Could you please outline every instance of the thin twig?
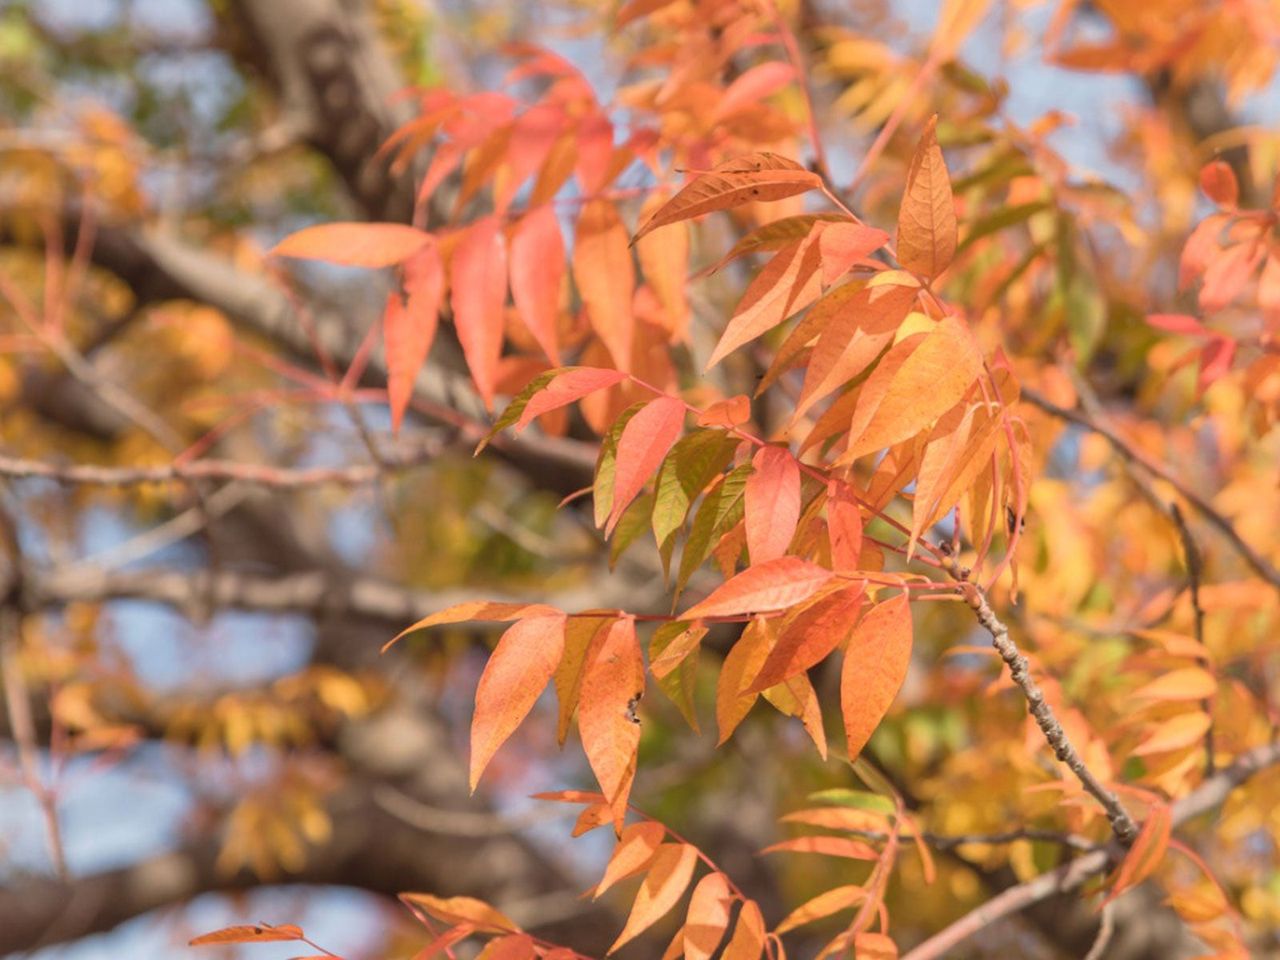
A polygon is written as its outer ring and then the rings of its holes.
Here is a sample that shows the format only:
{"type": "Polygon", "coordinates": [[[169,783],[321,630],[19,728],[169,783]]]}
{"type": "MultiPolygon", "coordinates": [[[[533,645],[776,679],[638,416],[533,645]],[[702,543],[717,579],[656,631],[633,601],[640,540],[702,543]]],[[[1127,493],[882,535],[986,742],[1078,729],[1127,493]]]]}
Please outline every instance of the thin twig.
{"type": "MultiPolygon", "coordinates": [[[[1193,613],[1195,637],[1202,651],[1205,645],[1204,624],[1205,615],[1200,596],[1202,561],[1199,550],[1181,509],[1174,501],[1169,506],[1169,513],[1178,529],[1184,552],[1187,570],[1188,586],[1193,613]]],[[[1206,763],[1205,768],[1206,775],[1212,775],[1216,765],[1213,727],[1212,722],[1205,734],[1206,763]]],[[[1201,701],[1206,713],[1213,720],[1213,697],[1201,701]]],[[[1201,657],[1201,665],[1209,669],[1208,657],[1201,657]]]]}
{"type": "MultiPolygon", "coordinates": [[[[1056,894],[1070,892],[1092,877],[1106,870],[1112,859],[1112,850],[1096,850],[1027,882],[1009,888],[906,953],[900,960],[931,960],[952,955],[954,948],[974,934],[1001,919],[1025,909],[1056,894]]],[[[1220,805],[1232,790],[1260,771],[1280,763],[1280,742],[1272,742],[1247,752],[1172,805],[1172,820],[1175,827],[1220,805]]]]}
{"type": "Polygon", "coordinates": [[[1153,475],[1171,485],[1183,499],[1191,505],[1226,537],[1248,565],[1273,586],[1280,590],[1280,572],[1241,537],[1230,521],[1207,500],[1191,489],[1169,469],[1141,452],[1110,427],[1083,412],[1059,406],[1033,389],[1023,388],[1021,395],[1025,400],[1052,415],[1085,428],[1103,437],[1121,457],[1142,467],[1153,475]]]}
{"type": "Polygon", "coordinates": [[[1099,929],[1093,944],[1083,960],[1103,960],[1114,933],[1114,903],[1107,903],[1102,907],[1099,929]]]}

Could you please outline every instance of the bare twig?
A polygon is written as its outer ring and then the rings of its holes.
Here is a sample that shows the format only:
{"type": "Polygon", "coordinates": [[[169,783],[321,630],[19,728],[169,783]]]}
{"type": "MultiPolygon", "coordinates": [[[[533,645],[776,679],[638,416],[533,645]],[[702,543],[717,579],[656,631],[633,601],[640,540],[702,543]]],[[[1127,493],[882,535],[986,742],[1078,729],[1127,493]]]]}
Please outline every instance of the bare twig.
{"type": "MultiPolygon", "coordinates": [[[[1112,851],[1096,850],[1023,884],[1008,889],[950,925],[904,955],[901,960],[933,960],[950,955],[955,947],[980,930],[1005,917],[1025,909],[1056,894],[1074,890],[1090,878],[1104,871],[1112,861],[1112,851]]],[[[1205,781],[1197,789],[1172,804],[1172,820],[1175,827],[1220,805],[1232,790],[1262,770],[1280,764],[1280,742],[1272,742],[1249,751],[1205,781]]]]}
{"type": "Polygon", "coordinates": [[[1103,960],[1114,933],[1114,912],[1112,903],[1107,903],[1102,907],[1099,929],[1096,937],[1084,960],[1103,960]]]}
{"type": "Polygon", "coordinates": [[[1085,428],[1103,437],[1122,458],[1141,467],[1170,485],[1211,524],[1224,535],[1249,566],[1273,586],[1280,590],[1280,572],[1242,538],[1230,521],[1206,499],[1191,489],[1168,468],[1150,458],[1127,441],[1112,428],[1086,413],[1061,407],[1033,389],[1023,388],[1021,396],[1029,402],[1052,415],[1085,428]]]}

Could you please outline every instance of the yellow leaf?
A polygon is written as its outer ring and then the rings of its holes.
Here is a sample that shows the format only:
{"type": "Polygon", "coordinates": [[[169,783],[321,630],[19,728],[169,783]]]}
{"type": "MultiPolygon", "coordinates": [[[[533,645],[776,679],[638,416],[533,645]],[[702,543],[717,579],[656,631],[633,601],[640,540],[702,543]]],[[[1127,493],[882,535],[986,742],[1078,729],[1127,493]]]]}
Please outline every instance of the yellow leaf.
{"type": "Polygon", "coordinates": [[[931,280],[945,270],[954,256],[957,243],[957,224],[948,172],[936,136],[937,115],[929,121],[909,167],[906,187],[899,213],[896,257],[903,267],[931,280]]]}

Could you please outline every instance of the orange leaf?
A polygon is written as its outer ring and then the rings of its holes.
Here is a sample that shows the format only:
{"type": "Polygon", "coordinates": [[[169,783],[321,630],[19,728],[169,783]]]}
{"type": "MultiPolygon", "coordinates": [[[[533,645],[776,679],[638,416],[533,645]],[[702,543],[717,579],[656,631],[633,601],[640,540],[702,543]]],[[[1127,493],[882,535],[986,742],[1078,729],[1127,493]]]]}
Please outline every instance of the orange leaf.
{"type": "Polygon", "coordinates": [[[291,924],[274,925],[266,924],[232,926],[194,938],[189,941],[189,946],[277,941],[294,941],[302,939],[304,935],[302,928],[291,924]]]}
{"type": "Polygon", "coordinates": [[[404,265],[404,284],[407,294],[407,303],[402,303],[398,295],[390,294],[384,321],[385,350],[388,368],[388,390],[393,432],[398,432],[404,413],[411,398],[416,378],[429,353],[436,333],[444,283],[443,265],[438,246],[433,242],[412,256],[404,265]]]}
{"type": "Polygon", "coordinates": [[[557,729],[557,742],[563,746],[580,699],[581,682],[588,655],[600,633],[610,628],[615,618],[611,617],[572,617],[566,625],[564,651],[554,676],[555,689],[559,705],[557,729]]]}
{"type": "Polygon", "coordinates": [[[633,306],[635,274],[625,228],[614,205],[606,199],[594,199],[584,204],[579,216],[573,255],[573,276],[588,313],[592,328],[608,349],[618,370],[630,371],[634,327],[633,306]]]}
{"type": "Polygon", "coordinates": [[[770,845],[764,849],[762,853],[781,852],[806,853],[873,861],[879,859],[880,854],[875,848],[864,842],[845,837],[821,836],[808,836],[795,838],[770,845]]]}
{"type": "Polygon", "coordinates": [[[1161,722],[1152,735],[1148,737],[1131,752],[1137,757],[1183,749],[1197,743],[1205,734],[1211,726],[1211,719],[1205,712],[1197,710],[1192,712],[1181,714],[1161,722]]]}
{"type": "Polygon", "coordinates": [[[501,353],[507,283],[506,253],[497,216],[489,216],[475,222],[463,232],[453,256],[451,266],[451,301],[457,333],[472,378],[487,407],[492,408],[498,364],[501,353]]]}
{"type": "Polygon", "coordinates": [[[527,934],[513,934],[490,941],[475,960],[535,960],[536,955],[533,941],[527,934]]]}
{"type": "Polygon", "coordinates": [[[792,243],[781,249],[749,284],[706,365],[708,371],[734,350],[760,336],[818,298],[821,292],[819,269],[821,264],[815,235],[811,233],[803,239],[792,243]]]}
{"type": "Polygon", "coordinates": [[[747,396],[740,394],[728,399],[717,402],[700,413],[696,419],[697,426],[731,428],[739,426],[747,422],[751,415],[750,401],[747,396]]]}
{"type": "Polygon", "coordinates": [[[890,237],[884,231],[861,224],[844,221],[820,222],[817,226],[819,250],[822,266],[822,283],[828,286],[845,274],[849,269],[885,244],[890,237]]]}
{"type": "Polygon", "coordinates": [[[476,600],[456,604],[423,618],[399,633],[382,648],[384,652],[393,644],[410,633],[433,626],[473,620],[488,621],[511,621],[537,616],[550,616],[560,613],[556,609],[547,605],[476,600]]]}
{"type": "Polygon", "coordinates": [[[796,529],[801,507],[801,483],[799,466],[788,450],[771,445],[760,448],[753,457],[753,471],[746,481],[744,492],[745,527],[750,561],[755,564],[780,557],[786,553],[796,529]]]}
{"type": "Polygon", "coordinates": [[[709,960],[721,942],[728,928],[733,900],[728,880],[723,873],[714,872],[704,876],[695,887],[691,898],[683,933],[684,943],[684,955],[687,960],[709,960]]]}
{"type": "Polygon", "coordinates": [[[705,599],[684,613],[681,619],[693,619],[701,617],[728,616],[785,609],[799,604],[817,592],[832,576],[832,572],[798,557],[785,556],[751,566],[717,588],[705,599]]]}
{"type": "Polygon", "coordinates": [[[940,61],[952,59],[968,36],[987,13],[991,5],[991,0],[945,0],[934,30],[931,51],[934,57],[940,61]]]}
{"type": "Polygon", "coordinates": [[[582,681],[579,715],[579,727],[584,748],[590,765],[613,811],[615,831],[621,831],[634,774],[641,727],[630,716],[631,705],[643,694],[645,682],[642,658],[636,638],[634,620],[624,618],[616,621],[592,642],[597,649],[589,653],[582,681]]]}
{"type": "Polygon", "coordinates": [[[566,616],[558,614],[520,619],[503,634],[489,659],[479,680],[471,731],[470,788],[473,793],[479,779],[493,755],[525,718],[553,675],[560,661],[564,646],[566,616]]]}
{"type": "Polygon", "coordinates": [[[930,279],[940,274],[950,263],[955,253],[957,242],[957,223],[948,172],[936,136],[937,115],[929,120],[909,167],[906,187],[899,213],[897,247],[897,258],[904,268],[930,279]]]}
{"type": "Polygon", "coordinates": [[[1172,811],[1167,804],[1157,803],[1151,809],[1141,829],[1117,871],[1111,889],[1103,905],[1110,903],[1124,892],[1140,883],[1152,874],[1163,858],[1171,837],[1172,825],[1172,811]]]}
{"type": "Polygon", "coordinates": [[[749,154],[725,161],[688,184],[649,218],[636,234],[636,240],[660,226],[752,202],[778,200],[797,195],[821,187],[821,179],[794,161],[766,152],[749,154]]]}
{"type": "Polygon", "coordinates": [[[511,240],[510,263],[510,283],[513,301],[522,320],[553,365],[560,364],[557,329],[562,280],[565,272],[565,248],[559,224],[553,208],[549,205],[543,205],[524,216],[515,227],[511,240]]]}
{"type": "Polygon", "coordinates": [[[982,359],[971,333],[960,318],[947,316],[926,333],[907,337],[892,348],[863,385],[849,430],[852,441],[837,463],[848,463],[867,453],[900,443],[932,424],[941,415],[962,400],[982,369],[982,359]]]}
{"type": "Polygon", "coordinates": [[[478,931],[501,934],[521,932],[521,928],[510,919],[484,901],[464,896],[445,898],[423,893],[401,893],[398,898],[406,903],[420,908],[433,917],[451,925],[469,924],[478,931]]]}
{"type": "Polygon", "coordinates": [[[864,601],[864,583],[858,582],[819,598],[784,626],[778,640],[747,692],[759,692],[803,672],[823,660],[848,636],[864,601]]]}
{"type": "Polygon", "coordinates": [[[662,824],[652,821],[630,824],[622,831],[601,879],[591,893],[593,899],[597,899],[617,882],[642,871],[651,863],[667,834],[662,824]]]}
{"type": "Polygon", "coordinates": [[[1230,209],[1237,207],[1239,196],[1239,189],[1235,173],[1229,164],[1220,160],[1215,160],[1200,168],[1199,181],[1202,191],[1218,206],[1230,209]]]}
{"type": "Polygon", "coordinates": [[[904,592],[871,608],[858,624],[849,642],[841,675],[841,704],[848,744],[848,756],[851,761],[858,756],[894,700],[906,676],[910,661],[912,644],[912,622],[908,595],[904,592]]]}
{"type": "Polygon", "coordinates": [[[611,954],[649,927],[672,909],[688,887],[698,860],[697,849],[685,843],[663,844],[658,850],[638,893],[630,914],[622,932],[606,953],[611,954]]]}
{"type": "Polygon", "coordinates": [[[517,431],[523,430],[536,417],[574,402],[594,392],[617,384],[626,378],[626,374],[619,371],[587,367],[571,367],[556,374],[545,387],[530,398],[515,425],[517,431]]]}
{"type": "Polygon", "coordinates": [[[1173,670],[1164,674],[1140,688],[1132,694],[1133,698],[1164,701],[1182,701],[1207,699],[1213,697],[1217,690],[1217,681],[1213,674],[1199,667],[1189,667],[1173,670]]]}
{"type": "Polygon", "coordinates": [[[828,487],[827,512],[828,532],[833,570],[838,573],[859,569],[862,545],[862,523],[859,505],[852,490],[847,483],[832,480],[828,487]]]}
{"type": "Polygon", "coordinates": [[[604,802],[606,798],[600,793],[592,791],[572,790],[563,790],[533,794],[532,798],[546,801],[567,803],[592,804],[604,802]]]}
{"type": "Polygon", "coordinates": [[[757,904],[749,900],[742,905],[733,936],[722,955],[720,960],[759,960],[763,952],[766,938],[766,929],[763,917],[757,904]]]}
{"type": "Polygon", "coordinates": [[[405,261],[433,239],[429,233],[408,225],[387,223],[338,222],[307,227],[284,238],[269,252],[273,255],[320,260],[350,266],[377,268],[395,265],[405,261]]]}
{"type": "Polygon", "coordinates": [[[809,923],[822,919],[840,911],[851,908],[863,900],[866,894],[863,887],[856,885],[845,885],[824,892],[792,911],[775,929],[775,934],[781,934],[809,923]]]}
{"type": "Polygon", "coordinates": [[[744,691],[750,679],[756,675],[767,657],[773,641],[773,623],[767,620],[755,619],[748,625],[723,661],[717,686],[716,713],[718,733],[717,746],[722,745],[746,716],[758,698],[758,694],[744,691]]]}
{"type": "Polygon", "coordinates": [[[651,401],[627,422],[619,438],[617,448],[612,509],[606,527],[606,535],[611,534],[618,520],[656,471],[682,432],[686,410],[684,403],[673,397],[662,396],[651,401]]]}
{"type": "Polygon", "coordinates": [[[892,939],[881,933],[863,931],[856,934],[854,939],[856,960],[897,960],[899,953],[896,945],[892,939]]]}
{"type": "Polygon", "coordinates": [[[744,109],[759,109],[760,101],[781,89],[794,80],[795,72],[791,65],[782,61],[769,61],[750,68],[737,77],[725,90],[713,114],[714,123],[744,109]]]}

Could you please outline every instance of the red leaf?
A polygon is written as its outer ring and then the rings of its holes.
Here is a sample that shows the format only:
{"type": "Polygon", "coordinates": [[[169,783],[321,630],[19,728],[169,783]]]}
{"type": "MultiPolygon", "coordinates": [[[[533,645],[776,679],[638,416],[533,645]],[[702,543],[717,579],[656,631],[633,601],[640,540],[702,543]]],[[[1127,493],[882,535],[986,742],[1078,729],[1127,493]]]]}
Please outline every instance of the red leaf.
{"type": "Polygon", "coordinates": [[[606,535],[611,534],[620,517],[658,468],[682,432],[686,409],[684,404],[676,398],[663,396],[654,399],[632,417],[622,430],[617,449],[612,509],[606,527],[606,535]]]}
{"type": "Polygon", "coordinates": [[[694,179],[649,218],[636,234],[636,240],[660,226],[751,202],[783,199],[822,187],[821,178],[791,160],[769,153],[753,153],[726,161],[716,166],[713,170],[694,179]]]}
{"type": "Polygon", "coordinates": [[[504,633],[488,661],[479,681],[471,732],[470,789],[474,792],[479,779],[492,756],[525,718],[553,675],[562,655],[564,643],[565,615],[526,618],[517,622],[504,633]]]}
{"type": "Polygon", "coordinates": [[[514,934],[490,941],[476,960],[535,960],[536,955],[532,938],[525,934],[514,934]]]}
{"type": "Polygon", "coordinates": [[[957,224],[951,187],[945,162],[936,137],[937,116],[929,121],[909,167],[906,187],[900,208],[898,224],[897,257],[904,268],[930,279],[936,277],[949,265],[955,254],[957,242],[957,224]]]}
{"type": "Polygon", "coordinates": [[[1111,890],[1104,902],[1104,906],[1151,875],[1162,860],[1170,840],[1172,828],[1172,811],[1167,804],[1157,803],[1151,809],[1137,837],[1127,853],[1116,873],[1111,890]]]}
{"type": "Polygon", "coordinates": [[[432,240],[431,234],[411,226],[391,223],[338,222],[307,227],[284,238],[270,251],[272,255],[321,260],[351,266],[375,268],[395,265],[405,261],[432,240]]]}
{"type": "Polygon", "coordinates": [[[681,615],[681,619],[695,619],[701,617],[728,616],[785,609],[799,604],[817,592],[832,576],[832,572],[798,557],[786,556],[749,567],[716,589],[705,599],[681,615]]]}
{"type": "Polygon", "coordinates": [[[304,934],[300,927],[290,924],[275,925],[265,924],[232,926],[194,938],[189,941],[189,946],[278,941],[294,941],[302,939],[304,934]]]}
{"type": "Polygon", "coordinates": [[[492,409],[497,369],[502,347],[504,313],[507,285],[506,253],[497,216],[490,216],[477,221],[465,230],[453,255],[451,267],[451,300],[458,337],[474,382],[488,409],[492,409]]]}
{"type": "Polygon", "coordinates": [[[833,480],[829,483],[827,506],[828,534],[831,548],[832,568],[837,573],[859,569],[862,544],[862,523],[859,505],[849,484],[833,480]]]}
{"type": "Polygon", "coordinates": [[[698,851],[687,843],[669,843],[660,847],[638,893],[633,907],[622,932],[606,953],[611,954],[645,930],[672,909],[688,887],[698,860],[698,851]]]}
{"type": "Polygon", "coordinates": [[[617,369],[630,371],[634,330],[633,303],[635,274],[626,231],[614,205],[604,198],[584,203],[579,216],[573,255],[573,276],[587,310],[592,328],[606,346],[617,369]]]}
{"type": "Polygon", "coordinates": [[[794,80],[795,72],[791,65],[782,61],[769,61],[750,68],[737,77],[725,90],[713,114],[713,121],[717,122],[743,109],[759,109],[760,101],[781,89],[794,80]]]}
{"type": "Polygon", "coordinates": [[[1211,331],[1206,328],[1195,318],[1187,315],[1175,314],[1150,314],[1146,318],[1148,324],[1152,327],[1172,333],[1193,336],[1202,336],[1211,335],[1211,331]]]}
{"type": "Polygon", "coordinates": [[[584,748],[590,765],[613,811],[615,830],[621,831],[636,767],[636,758],[640,735],[640,725],[631,719],[630,710],[643,693],[645,685],[643,663],[636,637],[634,621],[623,617],[596,638],[594,651],[590,651],[582,680],[579,710],[579,727],[584,748]]]}
{"type": "Polygon", "coordinates": [[[747,692],[760,692],[801,673],[825,659],[850,633],[864,600],[864,583],[857,582],[822,597],[803,610],[783,628],[777,641],[747,692]]]}
{"type": "Polygon", "coordinates": [[[828,287],[852,267],[888,242],[889,237],[886,232],[862,224],[843,221],[821,222],[817,225],[819,249],[822,265],[822,283],[828,287]]]}
{"type": "Polygon", "coordinates": [[[516,423],[516,430],[522,430],[536,417],[549,411],[565,406],[599,390],[615,385],[626,378],[626,374],[615,370],[585,367],[566,369],[558,374],[540,391],[531,397],[516,423]]]}
{"type": "Polygon", "coordinates": [[[744,491],[745,527],[750,559],[753,565],[785,555],[795,533],[801,506],[801,483],[799,466],[788,450],[775,446],[766,446],[759,449],[753,458],[754,471],[747,479],[744,491]]]}
{"type": "Polygon", "coordinates": [[[388,389],[393,432],[398,432],[405,411],[412,395],[415,380],[430,351],[436,333],[444,282],[443,265],[437,244],[431,243],[409,259],[404,265],[404,284],[408,297],[406,305],[396,294],[390,295],[384,320],[385,349],[388,368],[388,389]]]}
{"type": "Polygon", "coordinates": [[[557,331],[561,286],[565,271],[565,247],[556,215],[551,205],[542,205],[520,219],[512,235],[510,257],[510,282],[513,300],[521,318],[550,361],[557,366],[560,362],[557,331]]]}
{"type": "Polygon", "coordinates": [[[850,761],[856,759],[893,702],[907,674],[912,649],[912,619],[907,594],[903,592],[871,609],[858,624],[849,642],[841,675],[841,702],[850,761]]]}
{"type": "Polygon", "coordinates": [[[1238,205],[1239,189],[1235,174],[1230,165],[1220,160],[1215,160],[1203,166],[1199,174],[1199,181],[1202,191],[1218,206],[1233,209],[1238,205]]]}
{"type": "Polygon", "coordinates": [[[421,619],[399,633],[381,649],[385,652],[392,644],[410,633],[433,626],[473,620],[490,621],[509,621],[538,616],[552,616],[561,612],[547,605],[476,600],[456,604],[421,619]]]}
{"type": "Polygon", "coordinates": [[[614,148],[614,132],[612,123],[604,113],[595,113],[586,117],[580,122],[577,133],[577,160],[575,170],[584,195],[589,196],[597,194],[607,186],[609,170],[614,148]]]}

